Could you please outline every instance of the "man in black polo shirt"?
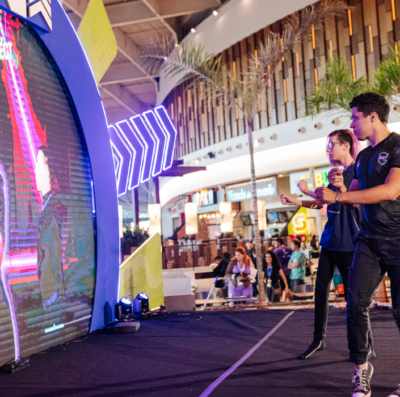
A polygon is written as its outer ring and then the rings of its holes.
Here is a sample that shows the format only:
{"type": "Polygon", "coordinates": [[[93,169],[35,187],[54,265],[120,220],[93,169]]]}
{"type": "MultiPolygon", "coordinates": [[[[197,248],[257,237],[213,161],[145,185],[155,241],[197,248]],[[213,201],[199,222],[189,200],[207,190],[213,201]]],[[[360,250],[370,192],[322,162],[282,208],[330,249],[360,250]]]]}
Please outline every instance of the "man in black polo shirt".
{"type": "MultiPolygon", "coordinates": [[[[356,365],[353,381],[353,397],[367,397],[371,395],[370,382],[373,372],[373,367],[367,360],[369,346],[368,337],[369,313],[368,309],[374,292],[380,282],[382,276],[386,271],[391,281],[391,292],[393,312],[397,326],[400,327],[400,135],[388,131],[387,124],[390,108],[384,97],[374,93],[364,93],[354,98],[350,104],[353,120],[351,126],[357,139],[361,141],[369,140],[370,145],[357,156],[353,182],[347,192],[335,192],[326,188],[316,188],[317,200],[329,204],[340,202],[352,206],[362,204],[363,221],[360,232],[355,238],[356,247],[349,279],[347,311],[347,328],[350,357],[356,365]]],[[[388,397],[400,396],[400,387],[388,397]]]]}

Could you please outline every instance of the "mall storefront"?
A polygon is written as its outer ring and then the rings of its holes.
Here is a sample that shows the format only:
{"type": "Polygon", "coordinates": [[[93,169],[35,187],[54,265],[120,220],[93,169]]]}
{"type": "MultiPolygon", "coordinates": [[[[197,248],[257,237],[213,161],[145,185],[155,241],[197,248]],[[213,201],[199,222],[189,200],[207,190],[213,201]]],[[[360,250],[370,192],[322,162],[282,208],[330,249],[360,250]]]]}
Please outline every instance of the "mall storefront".
{"type": "MultiPolygon", "coordinates": [[[[264,237],[269,239],[274,233],[275,229],[291,236],[301,236],[302,240],[308,241],[313,234],[320,236],[326,221],[326,208],[321,210],[301,209],[295,206],[282,206],[279,196],[283,193],[298,198],[302,196],[297,186],[301,179],[308,180],[310,189],[314,189],[312,181],[312,173],[314,173],[314,187],[328,186],[327,176],[330,166],[307,169],[257,179],[257,195],[259,200],[263,200],[265,204],[267,227],[264,231],[264,237]]],[[[181,226],[185,220],[185,202],[197,202],[198,226],[199,231],[195,240],[217,239],[221,237],[221,217],[218,204],[225,201],[232,202],[233,236],[239,240],[254,238],[253,226],[254,222],[252,193],[250,181],[242,181],[237,183],[215,188],[211,187],[186,194],[178,197],[175,203],[170,209],[174,230],[181,226]]],[[[302,199],[310,199],[304,195],[302,199]]],[[[185,235],[184,229],[180,234],[185,235]]]]}

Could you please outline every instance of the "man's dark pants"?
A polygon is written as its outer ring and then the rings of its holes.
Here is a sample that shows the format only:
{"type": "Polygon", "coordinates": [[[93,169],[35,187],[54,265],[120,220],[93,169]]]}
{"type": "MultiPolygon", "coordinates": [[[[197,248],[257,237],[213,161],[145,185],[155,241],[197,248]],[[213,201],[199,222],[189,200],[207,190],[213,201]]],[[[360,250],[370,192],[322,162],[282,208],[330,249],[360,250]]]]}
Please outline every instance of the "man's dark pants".
{"type": "Polygon", "coordinates": [[[292,279],[290,280],[291,282],[291,290],[294,291],[294,287],[300,285],[304,285],[305,283],[303,279],[292,279]]]}
{"type": "Polygon", "coordinates": [[[387,271],[391,284],[392,309],[396,324],[400,329],[400,262],[399,253],[400,239],[390,240],[382,238],[378,239],[365,238],[358,236],[355,241],[356,247],[354,258],[349,277],[347,312],[347,322],[348,344],[350,352],[350,358],[357,366],[366,363],[369,350],[368,331],[370,325],[369,316],[369,306],[371,302],[373,294],[380,282],[383,275],[387,271]]]}
{"type": "Polygon", "coordinates": [[[354,252],[343,252],[333,251],[323,248],[322,248],[319,260],[315,290],[315,309],[314,332],[314,338],[320,340],[326,337],[329,306],[329,293],[332,280],[336,266],[337,266],[341,275],[342,276],[346,299],[347,300],[348,273],[353,261],[354,252]]]}

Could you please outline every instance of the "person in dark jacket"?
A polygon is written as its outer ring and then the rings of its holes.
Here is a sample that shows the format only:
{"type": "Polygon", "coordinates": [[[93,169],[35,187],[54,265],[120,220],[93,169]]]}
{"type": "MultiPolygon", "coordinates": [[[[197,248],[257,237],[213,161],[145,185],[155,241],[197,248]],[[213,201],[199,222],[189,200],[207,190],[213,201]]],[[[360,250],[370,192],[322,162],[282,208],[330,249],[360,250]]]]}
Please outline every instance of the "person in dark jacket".
{"type": "MultiPolygon", "coordinates": [[[[336,265],[342,275],[346,298],[348,298],[348,286],[349,270],[352,264],[355,247],[352,239],[359,231],[361,212],[357,209],[349,209],[342,203],[336,202],[327,206],[328,220],[323,231],[320,244],[322,248],[319,259],[315,289],[315,308],[314,337],[312,342],[308,348],[297,357],[301,359],[306,359],[316,352],[325,349],[325,340],[326,336],[329,304],[328,299],[330,287],[336,265]]],[[[331,132],[328,136],[327,147],[326,151],[332,166],[342,166],[341,176],[342,182],[346,189],[350,187],[353,180],[354,170],[356,166],[355,160],[361,149],[361,145],[351,130],[342,129],[331,132]]],[[[299,200],[286,195],[281,195],[282,204],[297,205],[308,208],[321,209],[324,205],[316,199],[315,193],[308,189],[308,182],[304,180],[297,185],[302,192],[315,200],[299,200]]],[[[334,174],[335,168],[329,172],[328,177],[329,182],[328,189],[339,195],[339,189],[334,186],[339,177],[334,174]]],[[[371,332],[369,332],[369,342],[370,357],[374,356],[371,332]]],[[[313,248],[319,248],[315,243],[313,248]]]]}
{"type": "Polygon", "coordinates": [[[231,259],[231,255],[227,252],[225,252],[217,267],[213,269],[213,272],[215,276],[219,276],[219,278],[216,284],[217,292],[218,293],[216,293],[218,297],[224,297],[224,292],[223,290],[225,286],[225,281],[224,281],[226,270],[231,259]]]}

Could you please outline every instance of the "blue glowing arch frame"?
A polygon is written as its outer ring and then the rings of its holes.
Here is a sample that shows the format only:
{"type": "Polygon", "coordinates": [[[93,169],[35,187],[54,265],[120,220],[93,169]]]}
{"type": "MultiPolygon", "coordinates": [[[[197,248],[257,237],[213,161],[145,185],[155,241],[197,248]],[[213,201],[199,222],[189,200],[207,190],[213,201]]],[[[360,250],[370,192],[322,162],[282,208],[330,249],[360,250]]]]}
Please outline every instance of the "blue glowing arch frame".
{"type": "MultiPolygon", "coordinates": [[[[119,275],[120,249],[118,213],[118,202],[113,158],[105,113],[97,86],[89,62],[73,27],[64,10],[57,0],[53,0],[51,4],[52,16],[52,32],[47,29],[40,15],[26,19],[16,16],[32,25],[53,57],[59,68],[68,87],[77,110],[87,144],[92,172],[95,201],[97,228],[96,277],[95,298],[90,331],[104,327],[104,305],[108,301],[113,309],[117,299],[119,275]]],[[[6,0],[0,0],[0,9],[15,15],[9,8],[6,0]]]]}

